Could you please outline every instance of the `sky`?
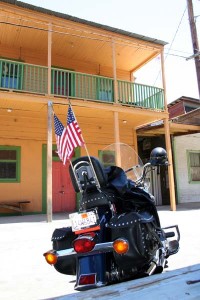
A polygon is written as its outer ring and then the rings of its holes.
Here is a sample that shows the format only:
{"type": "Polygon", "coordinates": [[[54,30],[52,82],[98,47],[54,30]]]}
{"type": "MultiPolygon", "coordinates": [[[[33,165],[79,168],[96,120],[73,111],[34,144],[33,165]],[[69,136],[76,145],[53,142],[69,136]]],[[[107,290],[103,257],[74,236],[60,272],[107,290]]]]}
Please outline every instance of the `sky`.
{"type": "MultiPolygon", "coordinates": [[[[165,68],[166,90],[167,102],[169,103],[182,96],[186,96],[199,99],[196,71],[194,59],[185,60],[193,54],[192,43],[188,18],[187,4],[187,0],[55,0],[24,0],[24,2],[38,6],[98,23],[110,26],[164,41],[168,43],[165,47],[165,68]]],[[[136,73],[136,82],[152,85],[159,86],[161,81],[160,62],[157,57],[143,72],[136,73]]],[[[200,0],[193,0],[193,6],[199,43],[200,45],[200,0]]]]}

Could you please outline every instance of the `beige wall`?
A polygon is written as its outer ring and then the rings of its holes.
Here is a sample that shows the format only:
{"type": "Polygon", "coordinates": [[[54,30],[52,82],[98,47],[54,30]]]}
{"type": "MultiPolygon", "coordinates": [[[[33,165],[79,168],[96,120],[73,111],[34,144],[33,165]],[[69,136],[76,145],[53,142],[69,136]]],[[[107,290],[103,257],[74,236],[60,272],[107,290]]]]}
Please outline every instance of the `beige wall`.
{"type": "MultiPolygon", "coordinates": [[[[0,138],[0,145],[15,146],[21,146],[21,179],[19,183],[0,183],[0,191],[1,189],[0,197],[0,201],[13,200],[29,200],[32,202],[24,207],[24,211],[40,212],[42,207],[42,143],[35,141],[28,141],[8,140],[0,138]]],[[[0,212],[4,212],[1,208],[0,212]]]]}
{"type": "MultiPolygon", "coordinates": [[[[47,139],[39,140],[41,137],[46,135],[46,127],[36,126],[32,132],[33,139],[28,139],[20,137],[15,138],[16,134],[15,132],[12,139],[12,130],[9,131],[9,139],[0,137],[0,146],[21,146],[21,183],[0,183],[0,201],[13,200],[30,200],[31,204],[24,205],[24,212],[42,212],[42,144],[47,144],[47,139]]],[[[86,125],[86,119],[81,122],[78,121],[80,126],[90,155],[98,156],[98,150],[102,150],[108,145],[114,143],[114,121],[111,120],[110,125],[106,125],[100,121],[98,126],[94,124],[86,125]]],[[[121,142],[126,143],[133,146],[133,129],[125,124],[120,125],[120,138],[121,142]]],[[[28,136],[31,126],[34,126],[31,118],[25,118],[21,115],[20,121],[26,136],[28,136]]],[[[4,118],[0,120],[0,131],[4,131],[8,128],[12,128],[13,124],[13,117],[7,119],[7,123],[4,122],[4,118]]],[[[4,212],[8,213],[12,212],[11,210],[1,209],[0,213],[4,212]]],[[[81,147],[81,155],[86,155],[85,149],[81,147]]],[[[54,126],[53,128],[53,142],[55,145],[54,126]]],[[[46,124],[46,120],[43,119],[42,125],[46,124]]],[[[64,122],[63,118],[62,122],[64,122]]]]}

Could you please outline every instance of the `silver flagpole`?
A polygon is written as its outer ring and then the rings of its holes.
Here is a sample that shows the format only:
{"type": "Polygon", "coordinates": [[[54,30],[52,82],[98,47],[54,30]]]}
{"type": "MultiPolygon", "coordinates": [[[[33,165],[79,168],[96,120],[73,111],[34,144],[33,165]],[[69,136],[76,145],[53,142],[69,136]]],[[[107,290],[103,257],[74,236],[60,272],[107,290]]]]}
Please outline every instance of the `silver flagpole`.
{"type": "MultiPolygon", "coordinates": [[[[95,171],[94,167],[89,154],[86,144],[82,135],[81,133],[82,142],[83,141],[84,143],[84,147],[86,151],[86,153],[88,157],[90,163],[94,174],[96,183],[97,183],[97,186],[100,190],[100,184],[95,171]]],[[[71,103],[69,99],[68,98],[69,104],[70,108],[71,106],[72,111],[73,111],[71,103]]]]}

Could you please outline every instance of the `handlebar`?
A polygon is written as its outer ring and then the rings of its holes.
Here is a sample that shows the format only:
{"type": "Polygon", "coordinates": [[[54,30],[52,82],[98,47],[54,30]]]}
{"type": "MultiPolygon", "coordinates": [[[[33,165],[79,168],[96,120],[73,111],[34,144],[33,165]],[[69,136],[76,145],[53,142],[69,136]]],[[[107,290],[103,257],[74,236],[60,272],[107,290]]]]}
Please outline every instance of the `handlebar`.
{"type": "MultiPolygon", "coordinates": [[[[139,177],[135,182],[136,185],[140,185],[143,184],[145,177],[147,173],[147,171],[146,173],[147,168],[151,166],[151,163],[147,162],[149,163],[146,163],[143,167],[143,172],[141,176],[140,175],[140,179],[139,177]]],[[[138,165],[136,165],[132,167],[126,170],[125,169],[125,173],[127,173],[131,171],[135,171],[133,170],[136,169],[142,166],[138,165]]]]}

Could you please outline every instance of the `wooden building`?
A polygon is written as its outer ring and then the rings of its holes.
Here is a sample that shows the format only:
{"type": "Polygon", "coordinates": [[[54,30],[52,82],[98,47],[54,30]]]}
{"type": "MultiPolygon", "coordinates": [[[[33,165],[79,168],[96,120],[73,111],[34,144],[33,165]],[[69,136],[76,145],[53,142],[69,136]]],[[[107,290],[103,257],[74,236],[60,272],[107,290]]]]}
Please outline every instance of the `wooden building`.
{"type": "MultiPolygon", "coordinates": [[[[199,108],[199,103],[200,103],[199,99],[192,98],[190,97],[183,96],[175,100],[168,104],[168,106],[169,118],[171,119],[178,116],[184,115],[198,108],[199,108]]],[[[194,125],[197,125],[198,123],[199,122],[195,122],[194,125]]]]}
{"type": "MultiPolygon", "coordinates": [[[[45,9],[14,0],[2,0],[0,4],[0,146],[0,203],[27,200],[30,204],[24,204],[24,213],[45,213],[50,210],[53,202],[53,212],[66,211],[74,211],[76,207],[76,198],[67,174],[68,166],[64,167],[57,157],[52,116],[53,110],[62,122],[66,125],[66,117],[69,100],[70,100],[90,154],[96,156],[106,146],[115,142],[121,142],[129,144],[137,150],[137,140],[136,129],[142,125],[162,120],[165,125],[165,135],[168,154],[171,160],[171,149],[169,135],[168,115],[165,94],[165,83],[163,53],[165,42],[133,33],[103,25],[45,9]],[[163,83],[163,88],[139,84],[134,82],[134,73],[157,56],[161,56],[161,64],[163,83]]],[[[169,167],[171,208],[175,210],[175,204],[172,167],[169,167]]],[[[13,213],[12,211],[1,207],[1,215],[13,213]]],[[[76,156],[85,154],[85,148],[76,150],[76,156]]]]}
{"type": "MultiPolygon", "coordinates": [[[[170,119],[169,125],[174,164],[175,178],[175,187],[177,204],[184,203],[192,203],[200,201],[200,123],[200,100],[184,96],[183,96],[168,104],[170,119]]],[[[156,145],[164,147],[165,143],[164,133],[165,135],[163,120],[159,122],[153,123],[147,126],[145,126],[137,130],[138,142],[138,152],[143,159],[149,156],[150,149],[156,145]],[[142,153],[143,145],[148,143],[151,146],[142,153]]],[[[169,204],[169,195],[168,174],[167,170],[161,170],[159,176],[152,173],[152,185],[151,189],[155,197],[156,203],[157,205],[169,204]]]]}

